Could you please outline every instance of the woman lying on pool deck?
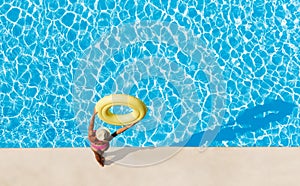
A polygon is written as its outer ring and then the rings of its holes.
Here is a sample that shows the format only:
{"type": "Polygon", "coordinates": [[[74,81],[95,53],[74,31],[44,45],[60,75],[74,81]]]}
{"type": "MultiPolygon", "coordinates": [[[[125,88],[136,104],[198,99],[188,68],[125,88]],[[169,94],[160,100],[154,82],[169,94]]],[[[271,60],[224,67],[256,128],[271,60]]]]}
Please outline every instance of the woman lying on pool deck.
{"type": "Polygon", "coordinates": [[[88,136],[91,146],[91,148],[95,155],[95,157],[99,164],[103,167],[104,165],[105,157],[104,159],[103,154],[109,147],[109,142],[115,137],[119,134],[123,133],[125,131],[136,124],[136,123],[131,124],[124,127],[118,130],[112,134],[110,134],[109,130],[105,128],[100,128],[96,130],[94,130],[94,123],[95,117],[97,114],[96,110],[94,110],[94,113],[90,121],[90,124],[88,130],[88,136]]]}

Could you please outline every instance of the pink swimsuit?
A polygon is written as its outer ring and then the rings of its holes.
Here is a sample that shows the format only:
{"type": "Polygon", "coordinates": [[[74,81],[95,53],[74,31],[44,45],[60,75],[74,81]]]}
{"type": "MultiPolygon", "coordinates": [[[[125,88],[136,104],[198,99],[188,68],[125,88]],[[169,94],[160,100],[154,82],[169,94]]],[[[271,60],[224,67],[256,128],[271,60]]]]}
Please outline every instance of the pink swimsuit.
{"type": "Polygon", "coordinates": [[[109,147],[109,143],[106,143],[102,145],[97,145],[93,143],[91,143],[91,147],[96,150],[99,151],[106,151],[109,147]]]}

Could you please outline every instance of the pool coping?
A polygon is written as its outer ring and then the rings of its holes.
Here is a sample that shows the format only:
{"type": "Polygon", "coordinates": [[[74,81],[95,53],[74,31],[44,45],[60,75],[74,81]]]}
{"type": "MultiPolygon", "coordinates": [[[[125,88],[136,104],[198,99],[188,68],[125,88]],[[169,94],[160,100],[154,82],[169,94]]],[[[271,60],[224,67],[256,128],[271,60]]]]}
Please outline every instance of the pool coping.
{"type": "MultiPolygon", "coordinates": [[[[176,154],[162,162],[152,165],[136,167],[118,164],[118,162],[114,162],[108,165],[103,168],[98,165],[93,154],[89,148],[58,148],[26,149],[0,149],[0,157],[1,161],[0,168],[0,181],[1,185],[9,186],[26,185],[41,185],[45,186],[50,185],[88,185],[90,186],[103,184],[108,185],[161,185],[165,184],[180,185],[186,184],[193,185],[221,185],[225,186],[240,185],[287,185],[294,186],[299,185],[300,180],[298,173],[300,170],[300,148],[278,147],[267,148],[257,147],[253,148],[249,147],[244,148],[232,147],[228,148],[222,147],[213,147],[202,149],[191,147],[180,148],[176,147],[167,147],[165,148],[154,148],[158,150],[172,151],[177,150],[176,154]]],[[[111,150],[119,150],[125,148],[111,148],[111,150]]]]}

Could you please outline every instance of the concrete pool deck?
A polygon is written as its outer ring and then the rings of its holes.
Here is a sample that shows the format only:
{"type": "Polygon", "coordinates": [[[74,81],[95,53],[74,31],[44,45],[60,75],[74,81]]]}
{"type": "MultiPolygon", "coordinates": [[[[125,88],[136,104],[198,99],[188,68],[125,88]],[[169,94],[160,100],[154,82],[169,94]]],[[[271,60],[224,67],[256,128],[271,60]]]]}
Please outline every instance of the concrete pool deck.
{"type": "Polygon", "coordinates": [[[203,185],[208,186],[241,186],[265,185],[280,186],[286,185],[293,186],[298,186],[300,182],[299,174],[300,170],[300,148],[212,148],[214,147],[200,150],[196,148],[159,148],[143,150],[132,148],[111,148],[107,155],[107,165],[103,168],[98,165],[91,150],[87,148],[23,149],[0,149],[0,186],[46,186],[51,185],[76,186],[117,185],[130,186],[167,185],[180,186],[184,185],[197,186],[203,185]],[[148,161],[143,162],[143,158],[150,154],[155,161],[163,156],[154,156],[159,153],[166,157],[163,161],[150,165],[148,161]],[[148,166],[135,167],[128,163],[139,164],[148,163],[148,166]],[[116,159],[113,153],[122,154],[116,159]]]}

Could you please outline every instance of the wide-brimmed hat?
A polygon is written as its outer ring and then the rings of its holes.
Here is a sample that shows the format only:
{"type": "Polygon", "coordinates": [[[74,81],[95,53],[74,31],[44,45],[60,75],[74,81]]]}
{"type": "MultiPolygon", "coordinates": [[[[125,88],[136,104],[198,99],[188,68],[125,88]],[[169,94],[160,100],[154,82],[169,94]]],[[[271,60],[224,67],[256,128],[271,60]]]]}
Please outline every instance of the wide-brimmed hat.
{"type": "Polygon", "coordinates": [[[110,135],[110,133],[109,129],[108,129],[104,127],[100,127],[102,128],[98,128],[96,131],[96,138],[99,140],[103,140],[107,139],[110,135]]]}

